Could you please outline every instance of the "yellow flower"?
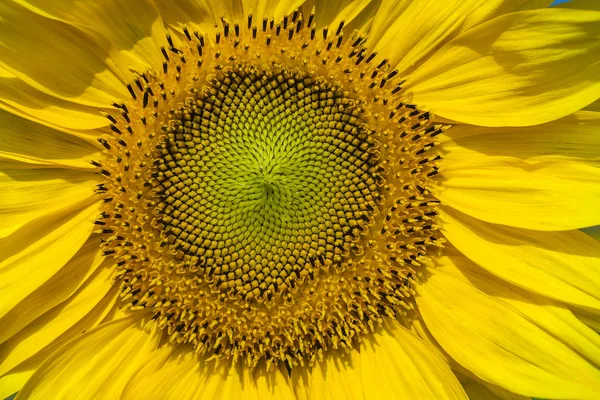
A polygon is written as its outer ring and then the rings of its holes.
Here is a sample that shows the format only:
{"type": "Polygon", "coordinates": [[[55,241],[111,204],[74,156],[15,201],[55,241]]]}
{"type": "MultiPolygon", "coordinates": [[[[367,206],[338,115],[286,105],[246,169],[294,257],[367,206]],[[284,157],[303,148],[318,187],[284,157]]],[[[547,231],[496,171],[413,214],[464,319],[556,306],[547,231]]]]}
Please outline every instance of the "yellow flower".
{"type": "Polygon", "coordinates": [[[600,10],[596,2],[574,1],[560,8],[546,8],[552,1],[532,0],[353,0],[176,0],[5,0],[0,7],[0,398],[19,392],[19,399],[467,399],[600,399],[600,241],[579,229],[600,225],[600,10]]]}

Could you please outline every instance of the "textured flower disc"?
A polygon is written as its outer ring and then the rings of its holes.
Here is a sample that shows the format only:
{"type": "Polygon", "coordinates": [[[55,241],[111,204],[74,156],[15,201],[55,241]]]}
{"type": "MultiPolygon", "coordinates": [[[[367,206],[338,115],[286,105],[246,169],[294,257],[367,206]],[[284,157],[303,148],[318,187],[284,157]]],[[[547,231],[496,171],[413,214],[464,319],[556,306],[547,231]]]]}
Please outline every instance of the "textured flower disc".
{"type": "Polygon", "coordinates": [[[108,155],[100,167],[107,180],[97,190],[106,196],[102,218],[97,221],[105,235],[104,252],[116,258],[123,299],[134,309],[147,309],[174,343],[191,343],[198,353],[214,358],[243,359],[251,367],[261,360],[271,363],[286,362],[289,367],[313,363],[330,348],[350,348],[387,318],[402,316],[412,308],[412,286],[433,247],[441,245],[435,222],[437,200],[426,190],[438,169],[434,138],[446,128],[429,123],[431,116],[402,101],[401,83],[383,58],[368,52],[361,37],[344,38],[343,23],[333,31],[314,29],[314,14],[305,19],[296,12],[278,24],[265,20],[242,27],[223,22],[223,29],[211,38],[185,30],[177,45],[169,36],[170,49],[162,49],[165,62],[155,71],[144,72],[128,87],[133,100],[115,106],[120,112],[110,116],[112,134],[100,139],[108,155]]]}

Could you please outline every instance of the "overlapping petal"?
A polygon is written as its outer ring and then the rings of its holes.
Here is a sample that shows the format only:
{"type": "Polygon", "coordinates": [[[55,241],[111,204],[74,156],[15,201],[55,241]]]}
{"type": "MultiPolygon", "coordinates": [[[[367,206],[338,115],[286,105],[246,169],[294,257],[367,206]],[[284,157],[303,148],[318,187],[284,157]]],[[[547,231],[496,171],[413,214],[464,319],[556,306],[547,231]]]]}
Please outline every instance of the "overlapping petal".
{"type": "Polygon", "coordinates": [[[561,10],[549,8],[539,10],[518,12],[498,17],[464,33],[438,51],[409,76],[406,83],[406,91],[408,99],[421,107],[426,107],[442,117],[466,123],[485,126],[526,126],[544,123],[571,114],[600,98],[600,12],[583,10],[561,10]]]}
{"type": "Polygon", "coordinates": [[[151,354],[157,349],[159,336],[139,327],[137,321],[131,317],[103,324],[66,344],[52,355],[33,375],[19,393],[19,398],[34,399],[62,398],[93,399],[118,399],[129,380],[148,360],[151,354]]]}
{"type": "Polygon", "coordinates": [[[442,347],[461,365],[479,378],[519,394],[542,398],[596,399],[600,393],[600,370],[598,366],[600,351],[598,335],[581,323],[564,307],[501,282],[470,262],[463,256],[445,256],[440,258],[438,267],[430,269],[430,276],[418,288],[417,303],[424,320],[433,335],[442,347]]]}
{"type": "Polygon", "coordinates": [[[491,1],[469,0],[454,0],[439,2],[433,6],[432,2],[427,0],[383,0],[375,16],[369,35],[369,42],[374,49],[389,58],[390,65],[398,70],[400,74],[404,74],[416,68],[445,44],[462,33],[482,23],[501,15],[513,12],[547,6],[552,2],[547,0],[495,0],[491,1]]]}
{"type": "Polygon", "coordinates": [[[430,346],[398,324],[393,323],[386,329],[362,343],[359,351],[354,350],[347,356],[327,357],[311,371],[292,370],[292,377],[297,395],[301,399],[379,399],[383,398],[448,399],[467,399],[463,389],[445,361],[430,346]]]}

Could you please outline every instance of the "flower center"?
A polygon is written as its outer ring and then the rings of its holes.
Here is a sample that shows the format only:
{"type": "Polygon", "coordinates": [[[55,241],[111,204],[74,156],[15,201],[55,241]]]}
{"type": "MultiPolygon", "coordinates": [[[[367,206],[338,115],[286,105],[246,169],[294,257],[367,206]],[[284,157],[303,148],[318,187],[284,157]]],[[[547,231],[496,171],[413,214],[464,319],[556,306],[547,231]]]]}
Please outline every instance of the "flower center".
{"type": "Polygon", "coordinates": [[[318,36],[310,15],[306,24],[298,12],[277,23],[265,20],[255,26],[249,16],[247,29],[225,22],[213,40],[184,29],[180,46],[168,38],[171,49],[162,49],[165,60],[159,71],[140,74],[128,88],[133,100],[115,105],[120,113],[110,116],[112,134],[99,139],[106,149],[100,172],[107,178],[98,191],[105,194],[103,215],[97,222],[104,234],[103,252],[115,258],[123,299],[133,310],[149,310],[174,343],[191,343],[198,353],[217,359],[244,359],[247,364],[284,362],[289,366],[311,364],[331,348],[349,348],[386,319],[405,315],[412,307],[413,286],[431,247],[441,245],[434,218],[438,201],[426,190],[437,171],[438,154],[432,154],[435,139],[446,127],[430,124],[431,115],[403,102],[401,87],[385,62],[363,48],[364,37],[343,38],[343,22],[332,35],[326,28],[318,36]]]}

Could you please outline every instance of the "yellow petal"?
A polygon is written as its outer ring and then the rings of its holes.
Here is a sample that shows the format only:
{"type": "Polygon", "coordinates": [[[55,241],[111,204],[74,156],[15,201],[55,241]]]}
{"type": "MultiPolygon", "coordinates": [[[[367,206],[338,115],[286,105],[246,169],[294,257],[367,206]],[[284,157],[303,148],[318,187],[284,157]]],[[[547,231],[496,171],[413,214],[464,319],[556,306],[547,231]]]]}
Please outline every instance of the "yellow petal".
{"type": "Polygon", "coordinates": [[[589,308],[600,312],[600,243],[579,231],[542,232],[515,228],[483,222],[448,208],[442,208],[441,218],[443,222],[442,229],[443,234],[459,251],[486,270],[500,278],[525,289],[554,299],[580,307],[589,308]]]}
{"type": "Polygon", "coordinates": [[[108,107],[113,101],[128,97],[127,89],[107,65],[106,60],[110,58],[111,44],[107,41],[100,42],[84,32],[69,24],[43,17],[12,2],[1,2],[0,8],[0,51],[3,55],[0,61],[0,65],[31,86],[49,95],[86,105],[98,107],[108,107]]]}
{"type": "Polygon", "coordinates": [[[576,312],[575,314],[578,319],[586,325],[595,331],[599,333],[600,333],[600,319],[597,314],[593,315],[588,313],[580,312],[576,312]]]}
{"type": "MultiPolygon", "coordinates": [[[[317,0],[309,0],[303,3],[303,8],[307,14],[315,7],[315,23],[318,28],[331,27],[331,29],[337,29],[340,23],[344,20],[345,32],[352,33],[353,26],[352,22],[368,7],[372,4],[378,2],[370,0],[356,0],[358,1],[346,0],[323,1],[317,0]]],[[[372,12],[371,18],[374,18],[374,12],[372,12]]]]}
{"type": "Polygon", "coordinates": [[[198,390],[202,387],[206,379],[205,371],[199,365],[192,352],[180,354],[169,345],[165,345],[153,352],[149,360],[131,379],[123,391],[122,398],[136,400],[165,399],[163,400],[175,399],[179,400],[194,399],[198,390]]]}
{"type": "Polygon", "coordinates": [[[424,320],[433,335],[444,349],[461,365],[479,378],[515,393],[542,398],[597,399],[600,394],[600,370],[592,365],[589,360],[598,361],[598,337],[565,309],[551,304],[542,298],[503,283],[471,263],[463,256],[443,257],[439,258],[439,267],[430,269],[430,277],[418,286],[417,304],[424,320]]]}
{"type": "Polygon", "coordinates": [[[159,335],[140,328],[134,319],[126,318],[101,325],[65,345],[53,354],[35,373],[19,393],[17,397],[30,400],[54,398],[83,400],[88,399],[118,399],[128,381],[147,361],[152,353],[157,348],[159,335]]]}
{"type": "Polygon", "coordinates": [[[228,369],[217,371],[221,373],[207,373],[208,377],[204,385],[198,389],[197,396],[197,400],[226,400],[230,399],[265,400],[295,400],[296,398],[288,380],[279,369],[272,368],[267,372],[264,367],[258,367],[255,371],[251,371],[239,362],[232,365],[228,369]]]}
{"type": "Polygon", "coordinates": [[[21,164],[13,164],[0,161],[0,202],[0,214],[2,218],[0,225],[0,239],[7,237],[26,224],[42,216],[51,214],[67,208],[83,200],[92,198],[94,186],[97,182],[97,174],[90,171],[81,171],[65,169],[37,168],[20,168],[21,164]]]}
{"type": "Polygon", "coordinates": [[[600,112],[600,101],[595,101],[584,108],[584,110],[596,112],[600,112]]]}
{"type": "Polygon", "coordinates": [[[245,23],[243,15],[243,7],[242,0],[221,1],[201,0],[183,0],[175,2],[168,0],[154,0],[155,3],[159,9],[165,24],[170,26],[177,27],[189,24],[199,29],[204,32],[213,32],[215,26],[222,27],[221,17],[226,17],[229,21],[234,22],[245,23]]]}
{"type": "Polygon", "coordinates": [[[105,298],[113,286],[112,281],[112,272],[110,268],[101,268],[82,287],[67,300],[44,314],[0,347],[0,376],[4,374],[36,354],[63,334],[81,320],[105,298]]]}
{"type": "Polygon", "coordinates": [[[10,236],[0,240],[0,318],[7,314],[12,308],[42,285],[62,268],[82,246],[91,234],[94,226],[92,222],[99,213],[99,209],[97,203],[90,206],[80,203],[78,208],[73,207],[67,211],[40,218],[25,226],[10,236]]]}
{"type": "Polygon", "coordinates": [[[58,1],[48,0],[37,1],[23,0],[15,0],[21,5],[41,15],[51,18],[73,23],[93,36],[98,34],[107,39],[117,48],[119,57],[111,58],[111,62],[143,72],[149,68],[154,68],[162,63],[163,59],[159,50],[160,46],[166,45],[166,35],[163,23],[157,8],[150,0],[130,0],[126,1],[110,0],[83,1],[77,0],[58,1]]]}
{"type": "Polygon", "coordinates": [[[18,304],[0,319],[0,343],[4,342],[40,316],[72,296],[96,270],[105,259],[99,251],[99,239],[97,235],[93,235],[67,264],[41,286],[18,304]]]}
{"type": "Polygon", "coordinates": [[[67,167],[83,169],[95,169],[89,161],[100,159],[101,155],[97,148],[88,141],[79,137],[47,127],[4,111],[0,110],[0,159],[13,160],[36,165],[43,165],[57,167],[67,167]]]}
{"type": "MultiPolygon", "coordinates": [[[[41,365],[58,349],[66,343],[78,337],[84,333],[98,326],[106,317],[108,313],[116,304],[118,296],[118,289],[115,287],[86,315],[65,332],[28,359],[10,370],[7,374],[0,376],[0,388],[6,379],[14,392],[20,391],[26,382],[41,365]]],[[[38,323],[37,319],[34,324],[38,323]]]]}
{"type": "Polygon", "coordinates": [[[444,139],[450,139],[441,144],[444,152],[462,151],[462,155],[466,156],[465,152],[475,152],[475,156],[482,154],[489,156],[512,156],[531,162],[552,160],[557,161],[567,160],[584,162],[596,167],[600,167],[600,113],[585,111],[580,111],[561,119],[544,124],[527,127],[504,127],[496,128],[467,125],[457,125],[448,130],[444,139]]]}
{"type": "Polygon", "coordinates": [[[8,77],[0,77],[0,108],[14,114],[33,121],[69,129],[95,129],[108,125],[108,120],[100,115],[97,108],[82,105],[59,99],[41,92],[14,76],[8,77]]]}
{"type": "Polygon", "coordinates": [[[375,17],[369,37],[369,41],[376,51],[389,60],[390,64],[402,74],[417,67],[437,50],[461,33],[469,29],[493,18],[508,13],[547,6],[552,2],[547,0],[492,0],[483,2],[479,0],[452,0],[434,3],[427,0],[383,0],[375,17]]]}
{"type": "Polygon", "coordinates": [[[466,395],[456,377],[445,362],[432,347],[395,322],[381,332],[367,338],[360,346],[360,351],[353,350],[349,356],[326,357],[323,363],[318,363],[310,373],[292,370],[292,377],[300,398],[339,399],[347,398],[376,399],[467,399],[466,395]]]}
{"type": "Polygon", "coordinates": [[[13,373],[0,377],[0,398],[6,400],[12,395],[16,394],[23,386],[28,379],[34,374],[34,370],[27,370],[13,373]]]}
{"type": "Polygon", "coordinates": [[[570,161],[557,162],[551,161],[527,162],[515,157],[501,156],[489,156],[458,146],[445,153],[441,181],[436,194],[442,202],[466,214],[488,222],[541,231],[571,230],[600,224],[600,169],[582,163],[570,161]]]}
{"type": "Polygon", "coordinates": [[[484,382],[469,378],[461,379],[461,383],[467,394],[470,400],[531,400],[530,397],[523,396],[512,393],[499,388],[491,389],[492,385],[488,386],[484,382]]]}
{"type": "Polygon", "coordinates": [[[443,117],[466,123],[487,126],[526,126],[544,123],[570,114],[597,100],[600,95],[600,12],[549,8],[539,10],[519,12],[502,16],[474,28],[461,35],[438,51],[408,78],[405,86],[409,100],[443,117]]]}
{"type": "Polygon", "coordinates": [[[281,20],[284,16],[292,13],[303,4],[304,0],[242,0],[242,3],[244,15],[251,15],[259,21],[266,17],[269,18],[273,18],[276,20],[281,20]]]}

